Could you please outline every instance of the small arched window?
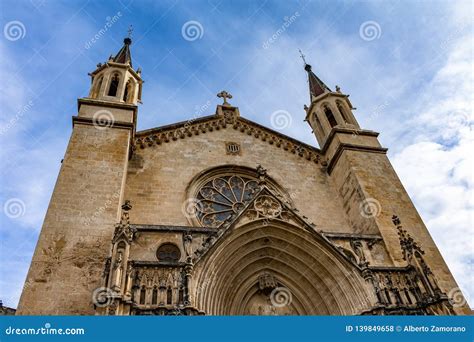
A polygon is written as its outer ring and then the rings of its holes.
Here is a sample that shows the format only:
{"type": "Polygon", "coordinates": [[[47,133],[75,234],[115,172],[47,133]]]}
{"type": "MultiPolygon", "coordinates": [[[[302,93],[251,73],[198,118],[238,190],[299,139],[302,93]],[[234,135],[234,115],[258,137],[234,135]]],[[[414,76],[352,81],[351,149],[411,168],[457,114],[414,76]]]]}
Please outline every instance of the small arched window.
{"type": "Polygon", "coordinates": [[[172,304],[172,291],[171,287],[168,287],[167,290],[167,304],[170,305],[172,304]]]}
{"type": "Polygon", "coordinates": [[[331,127],[333,127],[337,126],[337,122],[332,111],[331,110],[328,106],[325,106],[324,109],[325,114],[331,127]]]}
{"type": "Polygon", "coordinates": [[[344,106],[338,101],[337,103],[337,107],[345,123],[349,123],[348,116],[346,114],[344,106]]]}
{"type": "Polygon", "coordinates": [[[153,305],[157,304],[158,292],[158,290],[156,286],[153,288],[152,295],[152,303],[153,305]]]}
{"type": "Polygon", "coordinates": [[[123,101],[127,103],[131,103],[133,98],[133,85],[131,80],[129,79],[126,84],[124,91],[123,101]]]}
{"type": "Polygon", "coordinates": [[[324,131],[321,124],[319,119],[317,115],[318,114],[314,114],[314,119],[316,124],[316,128],[323,134],[324,134],[324,131]]]}
{"type": "Polygon", "coordinates": [[[140,304],[145,304],[146,293],[146,289],[143,285],[140,291],[140,296],[139,300],[140,304]]]}
{"type": "Polygon", "coordinates": [[[178,262],[181,256],[181,253],[179,249],[175,244],[169,243],[164,243],[158,248],[157,253],[157,257],[160,262],[178,262]]]}
{"type": "Polygon", "coordinates": [[[108,96],[114,96],[114,98],[117,94],[118,87],[119,83],[119,76],[118,74],[114,74],[112,77],[110,84],[109,90],[108,92],[108,96]]]}

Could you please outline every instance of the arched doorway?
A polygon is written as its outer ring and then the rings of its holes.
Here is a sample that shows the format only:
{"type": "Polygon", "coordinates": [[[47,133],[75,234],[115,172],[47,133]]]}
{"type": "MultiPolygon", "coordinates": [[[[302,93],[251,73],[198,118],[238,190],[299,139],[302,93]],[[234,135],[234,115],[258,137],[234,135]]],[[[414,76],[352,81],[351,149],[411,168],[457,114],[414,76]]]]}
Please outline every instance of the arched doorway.
{"type": "Polygon", "coordinates": [[[192,297],[197,308],[211,315],[340,315],[357,314],[371,306],[370,302],[373,296],[360,274],[360,270],[343,257],[327,240],[317,233],[292,223],[278,220],[260,219],[235,227],[220,239],[195,266],[192,297]]]}

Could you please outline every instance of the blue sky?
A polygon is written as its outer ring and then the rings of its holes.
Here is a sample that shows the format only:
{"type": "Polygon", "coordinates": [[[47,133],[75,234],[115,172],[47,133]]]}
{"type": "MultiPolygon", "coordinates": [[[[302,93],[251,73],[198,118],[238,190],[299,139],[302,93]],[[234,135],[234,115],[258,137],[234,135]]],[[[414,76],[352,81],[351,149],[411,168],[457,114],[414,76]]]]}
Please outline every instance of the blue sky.
{"type": "Polygon", "coordinates": [[[380,140],[389,150],[389,156],[463,291],[471,299],[474,293],[472,264],[474,260],[473,207],[473,147],[472,125],[473,81],[472,68],[473,46],[472,5],[471,1],[220,1],[140,1],[136,0],[102,1],[1,0],[0,77],[3,82],[0,92],[1,219],[0,234],[0,297],[6,305],[16,306],[71,130],[71,116],[77,112],[76,98],[88,95],[90,80],[87,73],[120,49],[129,25],[134,25],[132,51],[134,67],[143,69],[143,103],[139,110],[138,129],[145,129],[212,113],[220,100],[214,95],[223,88],[232,93],[232,104],[238,106],[244,116],[271,128],[271,113],[283,110],[291,114],[291,122],[281,132],[311,144],[318,145],[304,119],[303,105],[309,103],[306,77],[298,50],[302,49],[313,69],[329,87],[340,86],[343,92],[350,94],[361,127],[381,132],[380,140]],[[187,25],[194,25],[196,32],[183,30],[187,25]],[[96,41],[87,45],[98,34],[96,41]]]}

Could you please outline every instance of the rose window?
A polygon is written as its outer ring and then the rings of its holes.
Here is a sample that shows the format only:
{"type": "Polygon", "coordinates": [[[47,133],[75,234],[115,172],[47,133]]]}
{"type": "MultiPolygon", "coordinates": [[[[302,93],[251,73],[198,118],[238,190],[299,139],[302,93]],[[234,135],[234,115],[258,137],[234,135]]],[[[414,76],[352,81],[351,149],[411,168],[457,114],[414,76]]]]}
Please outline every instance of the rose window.
{"type": "Polygon", "coordinates": [[[219,176],[207,182],[199,191],[197,197],[198,202],[196,206],[196,213],[199,220],[203,226],[217,227],[233,214],[238,213],[252,198],[258,189],[258,184],[256,180],[248,177],[233,175],[231,176],[219,176]]]}

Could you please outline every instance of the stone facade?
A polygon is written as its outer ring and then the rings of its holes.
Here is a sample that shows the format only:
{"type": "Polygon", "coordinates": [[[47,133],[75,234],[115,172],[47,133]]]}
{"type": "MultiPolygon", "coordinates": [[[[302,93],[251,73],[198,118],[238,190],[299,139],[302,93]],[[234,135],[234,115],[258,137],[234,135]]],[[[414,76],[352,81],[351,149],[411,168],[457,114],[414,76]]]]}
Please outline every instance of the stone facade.
{"type": "Polygon", "coordinates": [[[315,133],[321,149],[310,146],[241,117],[238,109],[227,102],[229,94],[221,92],[224,102],[213,115],[136,133],[137,106],[140,102],[142,84],[140,71],[132,68],[129,47],[131,41],[126,39],[119,53],[91,74],[93,79],[90,96],[79,100],[79,113],[73,118],[74,128],[48,210],[20,301],[17,314],[156,315],[243,315],[466,314],[470,312],[451,274],[378,141],[377,133],[361,129],[352,112],[353,106],[338,87],[334,93],[306,67],[310,83],[311,104],[306,109],[306,119],[315,133]]]}

